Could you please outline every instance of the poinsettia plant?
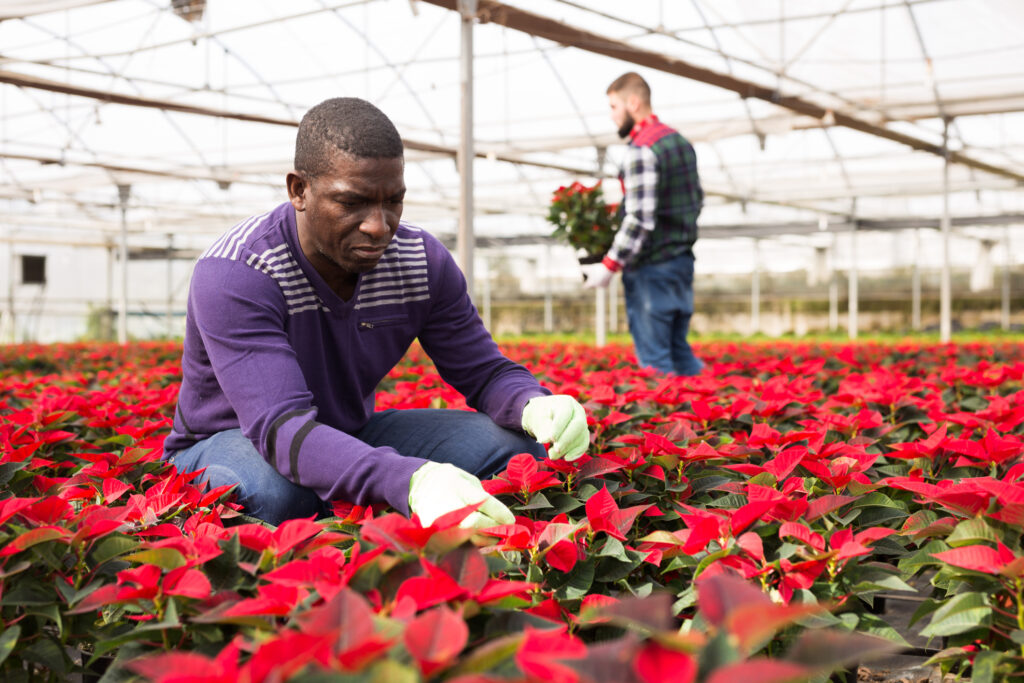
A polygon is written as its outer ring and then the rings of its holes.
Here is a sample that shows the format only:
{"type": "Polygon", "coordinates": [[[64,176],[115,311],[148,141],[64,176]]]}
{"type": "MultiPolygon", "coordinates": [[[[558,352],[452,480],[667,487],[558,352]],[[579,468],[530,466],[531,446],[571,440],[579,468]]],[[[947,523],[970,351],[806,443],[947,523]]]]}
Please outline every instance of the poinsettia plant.
{"type": "Polygon", "coordinates": [[[584,255],[597,258],[604,255],[610,247],[621,220],[618,210],[618,204],[606,203],[603,192],[601,180],[592,186],[587,186],[577,181],[568,186],[559,187],[553,194],[547,218],[555,227],[553,236],[566,242],[584,255]]]}
{"type": "MultiPolygon", "coordinates": [[[[577,396],[587,408],[593,439],[587,454],[572,464],[520,455],[484,486],[514,510],[514,523],[476,532],[457,527],[469,509],[443,516],[427,528],[385,508],[336,503],[334,519],[289,521],[274,529],[240,514],[227,487],[211,491],[157,459],[180,381],[179,344],[0,346],[0,680],[57,682],[79,674],[157,682],[377,680],[467,683],[649,683],[766,680],[818,681],[923,635],[936,667],[981,681],[1012,681],[1024,667],[1024,345],[741,344],[721,342],[701,346],[709,370],[699,378],[671,378],[636,369],[629,348],[555,344],[505,345],[507,355],[532,368],[551,390],[577,396]],[[884,603],[905,594],[918,606],[909,632],[888,622],[884,603]]],[[[380,385],[379,407],[467,406],[416,346],[380,385]]]]}

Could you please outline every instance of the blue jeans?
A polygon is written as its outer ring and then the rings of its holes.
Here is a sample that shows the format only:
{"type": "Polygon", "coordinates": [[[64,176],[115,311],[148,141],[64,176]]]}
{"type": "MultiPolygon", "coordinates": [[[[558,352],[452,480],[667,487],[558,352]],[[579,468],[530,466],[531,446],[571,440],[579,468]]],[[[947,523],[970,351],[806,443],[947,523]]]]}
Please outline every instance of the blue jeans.
{"type": "MultiPolygon", "coordinates": [[[[410,409],[375,412],[364,428],[353,436],[374,447],[389,446],[404,455],[453,464],[481,478],[487,478],[503,470],[513,455],[526,452],[542,460],[546,454],[545,447],[527,435],[500,427],[484,414],[458,410],[410,409]]],[[[331,505],[318,497],[312,489],[295,484],[282,475],[264,459],[238,428],[216,434],[185,449],[165,453],[163,458],[184,473],[206,468],[202,480],[212,488],[227,484],[238,484],[234,495],[247,514],[275,525],[287,519],[312,516],[325,517],[331,515],[331,505]]]]}
{"type": "Polygon", "coordinates": [[[687,340],[690,321],[694,307],[693,287],[694,257],[688,253],[658,263],[645,265],[622,271],[628,324],[634,343],[637,357],[641,365],[654,368],[662,372],[680,375],[698,375],[704,365],[694,354],[687,340]]]}

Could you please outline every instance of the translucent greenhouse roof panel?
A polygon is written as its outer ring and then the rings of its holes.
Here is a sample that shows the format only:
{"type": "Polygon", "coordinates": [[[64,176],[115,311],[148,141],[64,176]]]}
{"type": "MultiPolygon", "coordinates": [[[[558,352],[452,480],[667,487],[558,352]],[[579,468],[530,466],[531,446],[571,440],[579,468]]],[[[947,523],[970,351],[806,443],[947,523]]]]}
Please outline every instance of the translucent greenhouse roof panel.
{"type": "Polygon", "coordinates": [[[0,5],[0,20],[21,19],[92,5],[100,4],[111,0],[8,0],[0,5]]]}
{"type": "MultiPolygon", "coordinates": [[[[949,119],[950,189],[965,196],[951,203],[957,212],[1016,211],[1024,178],[1024,3],[1014,0],[663,0],[624,4],[619,0],[478,0],[479,13],[473,26],[475,205],[479,215],[509,218],[479,221],[479,230],[547,230],[542,218],[553,188],[576,179],[589,182],[614,173],[625,149],[608,118],[607,85],[623,71],[638,70],[652,83],[655,113],[694,141],[709,200],[701,220],[710,223],[804,220],[855,212],[867,217],[934,214],[943,190],[943,121],[949,119]]],[[[461,19],[453,0],[253,0],[242,4],[228,0],[39,0],[0,3],[0,43],[0,175],[12,200],[85,206],[115,227],[118,218],[116,184],[130,184],[139,229],[196,231],[245,215],[284,198],[283,177],[290,167],[297,121],[310,106],[330,96],[353,95],[372,100],[393,118],[406,140],[410,213],[449,227],[458,211],[459,181],[454,158],[461,127],[461,19]]]]}

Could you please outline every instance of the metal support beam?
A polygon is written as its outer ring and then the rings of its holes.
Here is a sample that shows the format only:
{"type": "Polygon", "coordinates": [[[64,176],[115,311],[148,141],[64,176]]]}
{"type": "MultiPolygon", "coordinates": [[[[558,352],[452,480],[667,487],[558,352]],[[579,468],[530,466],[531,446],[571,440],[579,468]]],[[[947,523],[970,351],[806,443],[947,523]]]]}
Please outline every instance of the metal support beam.
{"type": "MultiPolygon", "coordinates": [[[[169,100],[119,94],[104,90],[73,85],[0,69],[0,83],[7,83],[21,87],[71,95],[116,104],[213,117],[297,128],[300,120],[260,115],[185,104],[169,100]]],[[[590,175],[597,178],[597,168],[581,168],[524,159],[514,154],[508,155],[485,152],[474,152],[475,157],[491,158],[506,162],[555,169],[579,175],[590,175]]],[[[442,145],[403,138],[404,149],[452,157],[457,156],[458,150],[442,145]]],[[[141,169],[128,169],[123,170],[158,175],[168,175],[174,173],[141,169]]],[[[64,163],[63,159],[55,159],[52,163],[64,163]]],[[[84,163],[78,165],[104,166],[84,163]]],[[[225,178],[226,181],[237,182],[231,178],[225,178]]],[[[15,155],[4,154],[10,158],[15,155]]]]}
{"type": "Polygon", "coordinates": [[[943,211],[941,219],[941,227],[943,251],[943,259],[940,282],[940,341],[944,343],[949,342],[951,337],[951,244],[951,224],[949,200],[949,185],[950,157],[948,146],[949,121],[945,120],[943,131],[943,148],[944,152],[943,177],[943,211]]]}
{"type": "Polygon", "coordinates": [[[114,312],[114,288],[116,248],[114,243],[108,240],[106,247],[107,252],[106,269],[106,305],[103,314],[100,334],[104,341],[111,341],[115,335],[113,318],[114,312]]]}
{"type": "Polygon", "coordinates": [[[174,334],[174,323],[173,319],[174,313],[173,309],[174,299],[173,265],[174,245],[174,237],[173,233],[167,233],[166,283],[166,289],[167,295],[165,316],[166,332],[167,339],[173,338],[174,334]]]}
{"type": "Polygon", "coordinates": [[[833,233],[832,242],[829,248],[830,269],[829,292],[829,330],[833,332],[837,331],[839,327],[839,312],[838,299],[839,301],[838,271],[836,267],[836,237],[833,233]]]}
{"type": "Polygon", "coordinates": [[[7,339],[8,343],[13,344],[17,342],[16,325],[15,298],[15,278],[18,271],[17,265],[17,256],[15,252],[14,241],[8,242],[8,259],[9,265],[7,279],[7,297],[8,311],[6,323],[7,339]]]}
{"type": "MultiPolygon", "coordinates": [[[[493,0],[479,0],[479,15],[481,19],[565,45],[702,82],[737,93],[740,97],[759,99],[806,116],[833,121],[837,125],[856,130],[938,156],[944,156],[949,151],[927,140],[893,130],[881,123],[877,124],[849,114],[831,110],[803,97],[784,95],[778,90],[695,65],[664,53],[644,49],[626,42],[587,31],[493,0]]],[[[1024,175],[1011,169],[992,165],[960,152],[950,154],[951,161],[976,169],[1024,182],[1024,175]]],[[[421,0],[451,10],[457,10],[462,0],[421,0]]]]}
{"type": "Polygon", "coordinates": [[[858,280],[857,243],[857,228],[855,222],[850,232],[850,261],[848,277],[848,335],[851,340],[856,340],[859,332],[859,303],[858,280]]]}
{"type": "Polygon", "coordinates": [[[544,270],[544,331],[548,333],[553,332],[553,300],[551,266],[552,264],[551,245],[546,243],[545,247],[544,270]]]}
{"type": "Polygon", "coordinates": [[[760,238],[753,238],[753,264],[751,280],[751,334],[757,334],[761,331],[760,320],[760,238]]]}
{"type": "Polygon", "coordinates": [[[1001,303],[1001,328],[1005,331],[1010,330],[1011,318],[1011,290],[1010,263],[1011,257],[1009,228],[1004,229],[1004,259],[1002,272],[1001,303]]]}
{"type": "Polygon", "coordinates": [[[914,229],[915,244],[912,268],[912,280],[911,284],[912,292],[912,304],[911,326],[912,330],[916,332],[920,331],[922,326],[921,315],[921,271],[920,264],[922,256],[921,235],[921,229],[914,229]]]}
{"type": "MultiPolygon", "coordinates": [[[[729,238],[736,237],[773,236],[787,234],[799,235],[822,232],[819,221],[723,224],[715,225],[702,225],[700,229],[701,238],[729,238]]],[[[926,228],[940,230],[942,226],[942,216],[936,217],[917,217],[882,219],[854,219],[861,232],[903,230],[919,228],[926,228]]],[[[1024,224],[1024,213],[1016,212],[1009,212],[1001,214],[989,215],[960,216],[950,219],[951,227],[1015,225],[1024,224]]],[[[852,221],[828,221],[825,231],[833,234],[849,230],[852,221]]]]}
{"type": "Polygon", "coordinates": [[[484,269],[482,280],[482,291],[483,302],[482,306],[483,312],[483,322],[485,327],[488,331],[492,331],[492,303],[491,280],[491,273],[490,262],[486,254],[482,254],[484,269]]]}
{"type": "Polygon", "coordinates": [[[610,332],[615,333],[618,331],[618,292],[621,275],[614,275],[609,282],[608,289],[608,303],[609,307],[608,328],[610,332]]]}
{"type": "Polygon", "coordinates": [[[465,276],[469,292],[473,293],[473,263],[474,241],[473,218],[473,172],[474,150],[473,97],[473,27],[477,6],[477,0],[458,0],[458,8],[462,18],[461,25],[461,45],[460,76],[461,112],[460,141],[457,156],[457,162],[460,179],[460,198],[457,249],[457,261],[465,276]]]}
{"type": "Polygon", "coordinates": [[[121,216],[121,229],[119,247],[121,286],[119,302],[118,329],[118,342],[123,345],[127,343],[127,308],[128,286],[128,238],[126,212],[131,189],[130,185],[117,185],[121,216]]]}
{"type": "Polygon", "coordinates": [[[607,292],[605,288],[598,287],[595,290],[595,345],[599,348],[606,345],[606,304],[607,292]]]}

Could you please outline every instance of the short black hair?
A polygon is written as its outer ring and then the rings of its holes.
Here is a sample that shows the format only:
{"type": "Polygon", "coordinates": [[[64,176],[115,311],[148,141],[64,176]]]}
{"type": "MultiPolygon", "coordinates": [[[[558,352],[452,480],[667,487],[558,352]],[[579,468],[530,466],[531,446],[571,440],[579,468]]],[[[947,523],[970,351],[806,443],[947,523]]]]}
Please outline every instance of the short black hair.
{"type": "Polygon", "coordinates": [[[294,163],[295,170],[313,177],[323,175],[330,170],[334,155],[339,152],[358,158],[397,158],[403,156],[404,150],[401,137],[393,123],[379,108],[364,100],[352,97],[341,97],[326,100],[311,108],[301,119],[296,140],[294,163]]]}

